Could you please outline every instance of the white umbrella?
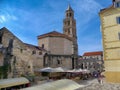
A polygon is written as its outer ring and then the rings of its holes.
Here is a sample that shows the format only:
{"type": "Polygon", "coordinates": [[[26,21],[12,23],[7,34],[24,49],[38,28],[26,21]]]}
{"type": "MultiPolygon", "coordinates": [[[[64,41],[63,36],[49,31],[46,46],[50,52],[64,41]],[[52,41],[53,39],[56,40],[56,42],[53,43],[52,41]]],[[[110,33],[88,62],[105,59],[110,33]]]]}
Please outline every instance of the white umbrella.
{"type": "Polygon", "coordinates": [[[87,69],[83,69],[83,73],[89,73],[91,72],[87,69]]]}
{"type": "Polygon", "coordinates": [[[61,67],[57,67],[59,68],[54,68],[54,72],[65,72],[65,70],[61,67]]]}
{"type": "Polygon", "coordinates": [[[50,67],[46,67],[46,68],[41,69],[38,71],[43,72],[54,72],[54,69],[50,67]]]}
{"type": "Polygon", "coordinates": [[[67,70],[67,72],[75,72],[77,70],[74,69],[72,70],[67,70]]]}
{"type": "Polygon", "coordinates": [[[81,69],[76,70],[76,72],[82,72],[84,71],[80,68],[81,69]]]}

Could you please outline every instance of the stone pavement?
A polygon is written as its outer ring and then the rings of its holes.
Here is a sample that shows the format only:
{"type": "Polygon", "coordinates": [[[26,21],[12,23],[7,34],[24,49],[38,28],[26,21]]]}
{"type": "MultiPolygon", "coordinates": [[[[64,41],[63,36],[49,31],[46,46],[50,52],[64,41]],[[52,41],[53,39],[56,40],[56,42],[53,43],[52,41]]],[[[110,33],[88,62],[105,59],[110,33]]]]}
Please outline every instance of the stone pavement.
{"type": "Polygon", "coordinates": [[[82,80],[77,82],[81,85],[83,85],[85,86],[76,90],[120,90],[120,84],[110,83],[105,82],[105,81],[104,79],[102,84],[98,83],[97,79],[92,79],[94,80],[82,80]]]}

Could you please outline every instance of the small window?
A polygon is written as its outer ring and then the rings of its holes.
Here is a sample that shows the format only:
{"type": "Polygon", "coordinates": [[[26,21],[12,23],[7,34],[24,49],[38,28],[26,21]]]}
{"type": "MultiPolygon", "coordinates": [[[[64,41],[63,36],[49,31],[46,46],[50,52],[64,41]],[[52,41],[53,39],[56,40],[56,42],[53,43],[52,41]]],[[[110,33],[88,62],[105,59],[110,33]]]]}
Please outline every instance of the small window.
{"type": "Polygon", "coordinates": [[[66,22],[64,22],[64,25],[66,25],[66,22]]]}
{"type": "Polygon", "coordinates": [[[42,51],[41,52],[40,50],[39,55],[42,55],[42,51]]]}
{"type": "Polygon", "coordinates": [[[69,16],[67,12],[67,18],[69,16]]]}
{"type": "Polygon", "coordinates": [[[32,50],[32,54],[36,54],[36,53],[35,49],[33,52],[32,50]]]}
{"type": "Polygon", "coordinates": [[[68,29],[68,34],[70,34],[70,29],[68,29]]]}
{"type": "Polygon", "coordinates": [[[120,24],[120,17],[115,18],[117,19],[117,24],[120,24]]]}
{"type": "Polygon", "coordinates": [[[120,33],[119,31],[118,35],[119,41],[120,39],[120,33]]]}
{"type": "Polygon", "coordinates": [[[64,31],[67,32],[67,30],[64,31]]]}
{"type": "Polygon", "coordinates": [[[68,25],[70,25],[70,21],[68,21],[68,25]]]}
{"type": "Polygon", "coordinates": [[[30,66],[27,67],[30,68],[30,66]]]}
{"type": "Polygon", "coordinates": [[[20,52],[23,53],[23,49],[20,49],[20,52]]]}
{"type": "Polygon", "coordinates": [[[70,12],[69,14],[70,18],[72,15],[70,12]]]}
{"type": "Polygon", "coordinates": [[[120,2],[116,2],[115,7],[118,8],[120,7],[120,2]]]}
{"type": "Polygon", "coordinates": [[[42,48],[44,48],[44,44],[42,44],[42,48]]]}

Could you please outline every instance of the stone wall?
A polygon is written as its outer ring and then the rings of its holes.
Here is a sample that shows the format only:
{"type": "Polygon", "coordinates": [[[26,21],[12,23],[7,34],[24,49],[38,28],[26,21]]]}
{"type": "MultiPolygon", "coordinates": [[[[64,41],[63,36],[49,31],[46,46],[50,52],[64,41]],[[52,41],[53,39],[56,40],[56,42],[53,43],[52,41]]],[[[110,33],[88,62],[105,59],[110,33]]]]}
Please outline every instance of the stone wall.
{"type": "Polygon", "coordinates": [[[43,66],[47,67],[51,67],[56,68],[57,67],[61,67],[69,69],[72,69],[73,67],[73,66],[72,62],[73,64],[72,60],[72,56],[70,55],[46,55],[44,61],[45,65],[43,66]]]}
{"type": "MultiPolygon", "coordinates": [[[[11,72],[9,73],[9,77],[19,77],[19,76],[28,74],[31,75],[29,74],[34,74],[34,69],[39,68],[43,68],[43,57],[46,52],[46,51],[41,48],[37,46],[32,45],[23,43],[22,41],[18,39],[18,38],[5,28],[2,28],[0,31],[1,32],[3,32],[2,42],[3,48],[7,48],[10,40],[12,39],[13,41],[13,45],[11,53],[12,57],[10,61],[9,61],[11,65],[11,72]]],[[[3,58],[1,57],[0,57],[1,58],[0,61],[2,61],[5,59],[1,60],[3,58]]],[[[4,55],[3,56],[4,58],[4,55]]]]}
{"type": "Polygon", "coordinates": [[[4,54],[0,53],[0,66],[3,66],[3,55],[4,54]]]}

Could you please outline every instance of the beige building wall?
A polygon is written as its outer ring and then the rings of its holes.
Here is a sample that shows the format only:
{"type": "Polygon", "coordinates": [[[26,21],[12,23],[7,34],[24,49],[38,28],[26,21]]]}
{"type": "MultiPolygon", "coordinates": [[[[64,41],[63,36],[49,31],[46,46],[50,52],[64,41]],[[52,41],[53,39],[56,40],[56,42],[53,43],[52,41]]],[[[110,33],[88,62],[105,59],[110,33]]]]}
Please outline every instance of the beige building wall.
{"type": "Polygon", "coordinates": [[[73,42],[67,39],[64,39],[64,54],[74,54],[73,46],[73,42]]]}
{"type": "Polygon", "coordinates": [[[44,49],[47,49],[45,50],[50,51],[49,46],[49,39],[51,38],[47,37],[46,38],[38,39],[38,46],[42,47],[42,45],[44,45],[44,49]]]}
{"type": "Polygon", "coordinates": [[[58,37],[50,37],[49,40],[49,49],[51,54],[60,54],[58,55],[63,54],[64,54],[64,38],[58,37]]]}
{"type": "Polygon", "coordinates": [[[117,23],[117,17],[120,17],[120,8],[116,8],[112,6],[111,7],[107,9],[100,12],[100,16],[102,29],[103,47],[104,51],[104,55],[105,69],[105,73],[106,79],[109,83],[110,82],[120,83],[120,41],[119,37],[120,29],[120,24],[117,23]]]}
{"type": "Polygon", "coordinates": [[[44,48],[50,53],[53,54],[57,54],[62,55],[67,54],[65,55],[73,54],[73,52],[72,41],[69,40],[65,38],[59,37],[46,37],[38,40],[38,45],[41,46],[43,45],[41,44],[44,44],[44,48]]]}

